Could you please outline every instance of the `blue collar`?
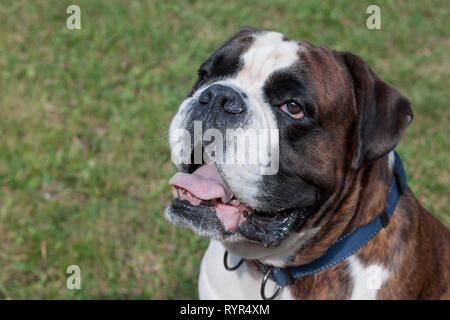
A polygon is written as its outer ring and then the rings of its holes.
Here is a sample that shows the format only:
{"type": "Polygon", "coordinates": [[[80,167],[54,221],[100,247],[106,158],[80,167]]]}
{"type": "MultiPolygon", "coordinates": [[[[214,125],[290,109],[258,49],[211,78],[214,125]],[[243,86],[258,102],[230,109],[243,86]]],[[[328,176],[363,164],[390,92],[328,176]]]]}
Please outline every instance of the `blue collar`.
{"type": "Polygon", "coordinates": [[[293,284],[296,279],[320,272],[337,264],[355,253],[377,234],[377,232],[388,224],[390,218],[394,211],[399,198],[406,186],[406,177],[403,165],[396,151],[395,156],[394,172],[385,207],[385,210],[369,223],[341,236],[322,256],[308,264],[299,266],[282,268],[267,266],[258,261],[247,261],[247,263],[255,267],[265,273],[261,288],[261,296],[266,299],[264,292],[265,283],[269,277],[277,283],[280,287],[271,298],[276,297],[282,287],[293,284]]]}

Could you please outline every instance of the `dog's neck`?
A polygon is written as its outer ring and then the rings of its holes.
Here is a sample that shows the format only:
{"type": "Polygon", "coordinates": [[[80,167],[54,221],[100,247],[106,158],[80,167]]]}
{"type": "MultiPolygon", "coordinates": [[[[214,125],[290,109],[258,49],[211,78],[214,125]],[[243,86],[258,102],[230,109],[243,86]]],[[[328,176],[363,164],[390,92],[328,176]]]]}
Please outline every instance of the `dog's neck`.
{"type": "Polygon", "coordinates": [[[285,264],[289,265],[300,265],[308,263],[320,257],[340,236],[353,230],[360,226],[367,224],[380,214],[384,208],[392,178],[394,158],[394,153],[392,152],[387,155],[362,168],[357,172],[348,174],[341,185],[337,187],[334,193],[315,215],[312,216],[305,226],[305,228],[312,228],[320,226],[320,230],[312,238],[299,248],[295,255],[285,264]],[[331,206],[327,206],[328,203],[334,204],[331,206]]]}
{"type": "Polygon", "coordinates": [[[348,174],[341,185],[337,186],[334,193],[317,212],[310,216],[300,232],[291,235],[277,247],[267,248],[255,243],[224,243],[225,247],[231,252],[247,259],[256,259],[265,264],[277,267],[283,267],[291,265],[302,265],[310,262],[321,256],[341,235],[369,222],[383,210],[392,176],[392,170],[394,162],[394,155],[392,151],[391,153],[356,172],[348,174]],[[328,207],[328,202],[334,205],[328,207]]]}

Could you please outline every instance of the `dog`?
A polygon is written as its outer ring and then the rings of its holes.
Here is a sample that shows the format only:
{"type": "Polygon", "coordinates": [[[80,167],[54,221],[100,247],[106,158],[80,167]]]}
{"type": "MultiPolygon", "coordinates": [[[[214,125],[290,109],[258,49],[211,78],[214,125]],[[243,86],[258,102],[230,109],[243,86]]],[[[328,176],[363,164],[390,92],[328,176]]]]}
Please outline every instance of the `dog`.
{"type": "MultiPolygon", "coordinates": [[[[450,231],[422,207],[406,184],[403,166],[395,148],[413,118],[410,102],[396,88],[379,78],[362,58],[350,53],[291,39],[278,32],[244,27],[227,41],[200,66],[197,79],[172,121],[169,130],[169,141],[177,173],[170,181],[175,195],[165,212],[165,217],[175,225],[191,229],[200,235],[212,238],[202,260],[199,279],[199,298],[207,299],[449,299],[450,231]],[[191,140],[192,135],[214,129],[217,136],[226,134],[229,129],[262,130],[278,132],[273,139],[265,137],[263,141],[272,141],[268,154],[278,155],[267,162],[267,156],[254,163],[221,163],[215,160],[216,153],[230,154],[236,145],[210,148],[191,140]],[[180,130],[188,133],[187,148],[180,148],[180,130]]],[[[258,151],[254,143],[240,153],[248,156],[258,151]]]]}

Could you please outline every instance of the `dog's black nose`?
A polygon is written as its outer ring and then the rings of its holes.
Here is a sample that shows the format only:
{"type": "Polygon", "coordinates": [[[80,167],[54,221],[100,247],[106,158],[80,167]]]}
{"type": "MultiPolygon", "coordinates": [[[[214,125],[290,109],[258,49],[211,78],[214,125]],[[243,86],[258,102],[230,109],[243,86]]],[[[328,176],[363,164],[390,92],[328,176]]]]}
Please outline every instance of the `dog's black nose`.
{"type": "Polygon", "coordinates": [[[199,101],[201,104],[210,105],[214,108],[223,108],[226,112],[234,114],[240,114],[246,110],[246,106],[240,94],[235,90],[230,87],[225,86],[217,84],[213,84],[202,92],[199,97],[199,101]]]}

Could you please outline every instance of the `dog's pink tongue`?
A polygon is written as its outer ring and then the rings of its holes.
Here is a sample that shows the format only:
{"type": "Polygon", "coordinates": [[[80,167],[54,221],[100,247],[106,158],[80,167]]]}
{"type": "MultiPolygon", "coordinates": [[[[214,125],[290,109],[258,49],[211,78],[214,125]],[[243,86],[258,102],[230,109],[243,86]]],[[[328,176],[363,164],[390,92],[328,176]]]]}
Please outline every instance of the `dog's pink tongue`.
{"type": "Polygon", "coordinates": [[[212,165],[206,164],[200,167],[194,172],[190,174],[180,172],[175,175],[169,182],[170,185],[175,187],[184,188],[200,199],[204,200],[208,200],[220,198],[222,202],[226,203],[229,202],[232,196],[226,189],[223,181],[216,169],[212,165]]]}
{"type": "MultiPolygon", "coordinates": [[[[231,201],[232,196],[230,192],[226,189],[225,184],[219,174],[213,166],[208,164],[200,166],[193,174],[181,173],[177,173],[169,182],[170,185],[176,188],[182,188],[187,190],[195,197],[202,200],[220,199],[221,201],[214,208],[219,219],[223,225],[226,231],[232,232],[237,228],[238,224],[244,222],[246,219],[243,213],[245,211],[250,213],[251,209],[239,203],[234,205],[226,204],[231,201]]],[[[179,195],[182,199],[186,199],[195,205],[199,205],[196,200],[181,193],[181,195],[175,192],[175,196],[179,195]]]]}
{"type": "Polygon", "coordinates": [[[243,214],[243,211],[247,209],[244,205],[240,204],[239,206],[233,206],[225,204],[221,204],[219,203],[215,209],[218,217],[224,227],[226,231],[231,232],[236,230],[239,224],[245,222],[246,218],[243,214]]]}

